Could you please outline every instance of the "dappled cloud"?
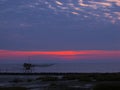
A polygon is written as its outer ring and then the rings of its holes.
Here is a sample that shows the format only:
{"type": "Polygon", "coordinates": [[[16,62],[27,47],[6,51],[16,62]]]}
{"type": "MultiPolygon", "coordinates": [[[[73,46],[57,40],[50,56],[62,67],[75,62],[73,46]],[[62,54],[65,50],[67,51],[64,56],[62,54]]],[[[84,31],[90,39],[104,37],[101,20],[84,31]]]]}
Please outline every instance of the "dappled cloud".
{"type": "MultiPolygon", "coordinates": [[[[108,21],[114,24],[120,22],[120,13],[119,9],[120,5],[120,0],[35,0],[31,1],[33,2],[29,1],[25,3],[20,4],[13,8],[10,7],[10,8],[4,10],[4,9],[0,11],[0,13],[4,13],[10,11],[14,11],[16,12],[15,8],[16,10],[17,8],[17,12],[23,12],[23,11],[28,9],[28,10],[41,12],[41,10],[44,10],[45,11],[49,9],[53,11],[50,12],[54,14],[59,14],[60,16],[60,14],[68,16],[71,15],[76,15],[78,17],[82,17],[82,19],[85,18],[89,18],[93,16],[93,17],[97,19],[96,20],[100,19],[98,20],[108,21]]],[[[6,3],[10,0],[2,0],[0,1],[1,5],[6,3]]],[[[42,13],[37,13],[40,14],[42,13]]]]}

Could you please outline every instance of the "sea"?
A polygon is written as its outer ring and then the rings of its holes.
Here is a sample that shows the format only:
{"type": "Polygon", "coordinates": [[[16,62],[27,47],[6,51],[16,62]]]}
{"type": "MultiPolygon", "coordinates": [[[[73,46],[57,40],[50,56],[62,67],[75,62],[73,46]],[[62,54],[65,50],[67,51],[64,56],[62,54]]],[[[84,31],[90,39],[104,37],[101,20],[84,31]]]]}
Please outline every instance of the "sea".
{"type": "MultiPolygon", "coordinates": [[[[49,72],[53,72],[68,73],[98,73],[96,72],[104,73],[119,72],[120,72],[120,62],[96,62],[98,63],[91,62],[93,63],[87,62],[81,62],[77,63],[54,63],[53,65],[44,67],[39,66],[33,67],[31,67],[32,72],[37,72],[41,73],[45,72],[45,73],[49,72]]],[[[7,63],[0,63],[0,72],[24,72],[25,69],[24,68],[22,63],[15,63],[17,64],[13,63],[15,64],[10,63],[6,64],[7,63]]],[[[38,63],[36,64],[34,63],[33,65],[38,65],[42,63],[38,63]]]]}

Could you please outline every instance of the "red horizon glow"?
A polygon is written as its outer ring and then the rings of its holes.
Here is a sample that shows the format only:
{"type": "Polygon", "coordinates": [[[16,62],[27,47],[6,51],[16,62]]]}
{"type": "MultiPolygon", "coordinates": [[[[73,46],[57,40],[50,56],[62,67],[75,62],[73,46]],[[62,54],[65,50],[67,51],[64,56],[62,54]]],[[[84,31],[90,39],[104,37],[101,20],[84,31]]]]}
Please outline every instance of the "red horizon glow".
{"type": "Polygon", "coordinates": [[[23,51],[7,50],[0,50],[0,59],[9,58],[17,58],[17,57],[19,58],[31,56],[44,56],[44,58],[47,57],[55,58],[70,59],[94,59],[109,58],[120,58],[120,50],[73,50],[57,51],[23,51]]]}

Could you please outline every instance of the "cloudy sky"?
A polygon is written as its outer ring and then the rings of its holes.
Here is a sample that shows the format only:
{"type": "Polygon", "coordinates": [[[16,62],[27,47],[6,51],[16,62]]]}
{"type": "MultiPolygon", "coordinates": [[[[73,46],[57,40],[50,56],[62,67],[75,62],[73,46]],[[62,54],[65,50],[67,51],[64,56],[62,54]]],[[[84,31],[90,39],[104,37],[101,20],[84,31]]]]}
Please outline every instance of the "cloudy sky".
{"type": "Polygon", "coordinates": [[[51,59],[56,60],[94,60],[92,59],[99,60],[106,60],[110,59],[114,60],[116,59],[120,59],[120,4],[120,0],[0,0],[0,60],[17,60],[21,59],[21,60],[27,57],[32,57],[32,59],[43,60],[41,59],[47,60],[51,59]]]}

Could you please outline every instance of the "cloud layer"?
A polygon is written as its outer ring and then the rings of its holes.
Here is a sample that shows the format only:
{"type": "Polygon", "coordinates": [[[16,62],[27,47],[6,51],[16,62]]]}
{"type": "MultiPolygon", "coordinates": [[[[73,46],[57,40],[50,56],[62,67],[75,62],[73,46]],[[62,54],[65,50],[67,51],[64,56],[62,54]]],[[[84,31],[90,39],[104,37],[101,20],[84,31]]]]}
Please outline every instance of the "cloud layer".
{"type": "Polygon", "coordinates": [[[0,11],[0,13],[13,12],[22,13],[23,11],[23,13],[27,11],[28,11],[31,16],[34,13],[32,12],[37,12],[38,15],[41,15],[41,12],[46,11],[44,12],[48,11],[52,13],[50,14],[57,14],[55,15],[63,14],[67,16],[72,15],[80,16],[81,17],[85,19],[88,18],[93,17],[97,19],[102,19],[104,21],[109,21],[113,23],[118,23],[120,20],[120,10],[119,12],[120,6],[120,1],[118,0],[38,0],[20,1],[15,5],[11,2],[8,0],[2,0],[1,2],[0,0],[1,6],[2,4],[4,8],[0,11]],[[13,6],[9,6],[8,8],[6,7],[5,9],[4,5],[5,6],[9,3],[13,4],[13,6]],[[30,13],[31,12],[33,13],[30,13]]]}

